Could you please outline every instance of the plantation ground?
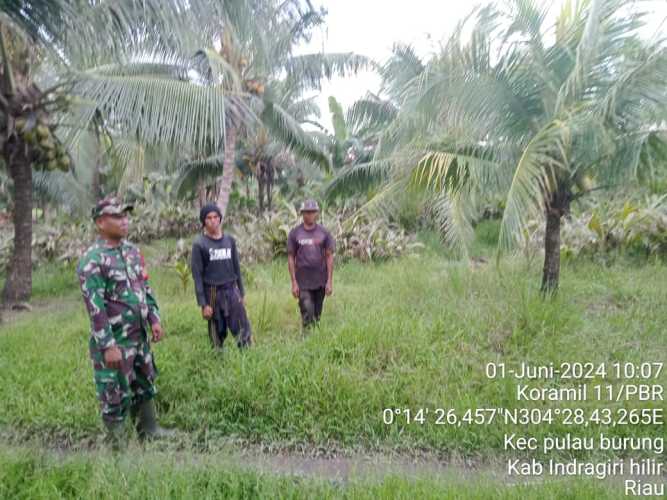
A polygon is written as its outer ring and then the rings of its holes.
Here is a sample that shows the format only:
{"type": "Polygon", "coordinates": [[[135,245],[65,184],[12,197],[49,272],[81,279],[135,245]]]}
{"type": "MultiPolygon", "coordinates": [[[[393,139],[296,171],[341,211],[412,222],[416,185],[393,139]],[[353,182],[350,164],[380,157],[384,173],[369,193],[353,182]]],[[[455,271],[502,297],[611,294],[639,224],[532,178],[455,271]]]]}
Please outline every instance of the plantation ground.
{"type": "MultiPolygon", "coordinates": [[[[222,356],[212,352],[190,288],[184,293],[174,270],[155,266],[148,269],[162,310],[167,339],[154,346],[160,374],[158,404],[162,422],[181,431],[180,452],[210,455],[224,443],[241,448],[249,445],[307,456],[334,454],[353,457],[366,454],[425,455],[437,463],[460,457],[482,466],[491,457],[503,457],[503,435],[520,429],[499,425],[471,426],[383,424],[382,411],[386,408],[482,408],[540,406],[516,402],[515,380],[487,380],[483,369],[489,361],[542,364],[578,361],[597,363],[663,361],[667,358],[664,327],[667,322],[667,268],[661,263],[630,264],[622,259],[608,268],[585,260],[564,265],[558,298],[544,302],[539,295],[539,266],[528,269],[524,260],[504,258],[498,268],[491,263],[474,266],[452,260],[438,250],[432,236],[424,235],[426,246],[421,255],[378,264],[346,263],[335,271],[335,295],[327,301],[321,329],[305,338],[301,336],[296,302],[291,298],[285,261],[248,268],[248,304],[256,345],[245,355],[230,347],[222,356]]],[[[33,498],[51,492],[82,491],[97,496],[117,471],[124,479],[109,497],[145,497],[150,484],[156,487],[154,497],[176,497],[192,488],[206,496],[222,491],[283,495],[377,497],[392,491],[412,496],[413,489],[434,497],[458,498],[457,491],[470,492],[466,496],[484,498],[497,489],[497,480],[485,478],[478,484],[428,478],[416,480],[390,475],[368,484],[368,479],[351,480],[343,486],[314,478],[297,481],[250,468],[236,473],[223,466],[214,472],[195,461],[184,465],[147,452],[139,458],[112,459],[101,451],[95,439],[101,428],[86,348],[88,322],[71,269],[48,267],[36,272],[34,311],[10,315],[0,334],[0,427],[5,444],[0,449],[0,487],[33,498]],[[70,450],[64,462],[42,452],[41,447],[70,450]],[[17,454],[15,449],[28,441],[32,444],[17,454]],[[29,477],[45,476],[30,487],[29,477]],[[162,485],[160,475],[168,475],[171,481],[162,485]],[[19,483],[17,472],[29,479],[19,483]],[[88,449],[82,456],[75,449],[88,449]]],[[[551,497],[588,498],[608,495],[598,482],[580,483],[531,484],[525,492],[512,485],[502,490],[508,498],[551,497]]],[[[664,436],[660,427],[621,426],[603,429],[608,436],[664,436]]],[[[563,435],[574,430],[570,425],[530,427],[530,436],[563,435]]],[[[160,242],[145,248],[149,264],[173,242],[160,242]]],[[[579,436],[596,436],[599,427],[575,428],[579,436]]],[[[489,253],[481,233],[475,253],[489,253]]],[[[667,385],[665,369],[656,383],[667,385]]],[[[609,404],[610,409],[639,403],[609,404]]],[[[593,403],[580,403],[578,407],[593,408],[593,403]]],[[[653,405],[665,409],[664,401],[653,405]]]]}

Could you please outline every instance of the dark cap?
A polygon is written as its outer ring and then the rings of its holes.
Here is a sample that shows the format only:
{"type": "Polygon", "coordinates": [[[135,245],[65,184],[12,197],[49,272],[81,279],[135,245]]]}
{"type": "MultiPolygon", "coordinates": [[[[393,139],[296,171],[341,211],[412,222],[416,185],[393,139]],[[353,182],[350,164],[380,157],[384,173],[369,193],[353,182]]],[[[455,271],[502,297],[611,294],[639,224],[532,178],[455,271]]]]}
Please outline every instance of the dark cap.
{"type": "Polygon", "coordinates": [[[319,211],[319,207],[318,203],[314,200],[310,199],[303,201],[300,208],[300,212],[309,211],[319,211]]]}
{"type": "Polygon", "coordinates": [[[98,202],[92,211],[92,218],[94,220],[103,215],[118,215],[134,209],[133,205],[129,204],[123,204],[116,196],[107,196],[98,202]]]}

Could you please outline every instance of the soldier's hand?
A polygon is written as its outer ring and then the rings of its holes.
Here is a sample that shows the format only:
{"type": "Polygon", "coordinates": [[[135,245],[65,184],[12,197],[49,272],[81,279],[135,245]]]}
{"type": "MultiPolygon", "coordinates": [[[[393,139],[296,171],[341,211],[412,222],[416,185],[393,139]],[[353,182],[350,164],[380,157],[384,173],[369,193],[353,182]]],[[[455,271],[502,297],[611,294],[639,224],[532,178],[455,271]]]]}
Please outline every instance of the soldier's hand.
{"type": "Polygon", "coordinates": [[[116,346],[112,346],[104,351],[104,361],[106,366],[112,369],[120,369],[121,367],[122,354],[120,349],[116,346]]]}
{"type": "Polygon", "coordinates": [[[207,305],[202,307],[202,315],[204,319],[209,320],[212,318],[213,314],[213,310],[211,306],[207,305]]]}
{"type": "Polygon", "coordinates": [[[299,288],[298,283],[294,282],[292,284],[292,293],[294,297],[295,298],[299,298],[300,293],[300,289],[299,288]]]}
{"type": "Polygon", "coordinates": [[[155,342],[159,342],[164,336],[164,331],[162,328],[160,323],[156,323],[151,326],[152,332],[152,340],[155,342]]]}

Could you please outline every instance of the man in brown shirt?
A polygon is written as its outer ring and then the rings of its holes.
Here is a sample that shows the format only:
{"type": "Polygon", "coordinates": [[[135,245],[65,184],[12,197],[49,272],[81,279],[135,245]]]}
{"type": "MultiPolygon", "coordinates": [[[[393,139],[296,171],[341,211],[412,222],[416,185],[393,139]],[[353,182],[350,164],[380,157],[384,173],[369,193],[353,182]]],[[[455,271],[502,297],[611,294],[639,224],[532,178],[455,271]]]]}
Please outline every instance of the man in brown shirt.
{"type": "Polygon", "coordinates": [[[324,297],[332,294],[333,288],[333,258],[335,243],[331,234],[321,225],[317,223],[320,208],[315,200],[308,200],[301,204],[301,211],[303,223],[291,230],[288,237],[287,247],[288,255],[288,266],[292,283],[292,295],[299,300],[303,327],[307,328],[319,321],[322,312],[324,297]]]}

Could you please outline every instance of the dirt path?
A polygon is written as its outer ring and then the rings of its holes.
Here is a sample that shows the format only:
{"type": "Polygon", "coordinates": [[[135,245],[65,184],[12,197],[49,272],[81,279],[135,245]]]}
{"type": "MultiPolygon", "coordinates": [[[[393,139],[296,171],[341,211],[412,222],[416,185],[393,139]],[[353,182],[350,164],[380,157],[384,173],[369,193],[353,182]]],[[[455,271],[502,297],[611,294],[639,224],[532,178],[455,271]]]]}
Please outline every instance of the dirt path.
{"type": "Polygon", "coordinates": [[[322,478],[331,480],[348,481],[353,478],[366,478],[381,479],[388,476],[399,476],[405,478],[441,477],[453,477],[465,479],[481,476],[502,481],[504,477],[500,468],[496,466],[449,462],[440,461],[432,457],[413,458],[397,456],[375,455],[360,455],[329,457],[316,457],[281,453],[276,455],[242,452],[239,456],[245,465],[264,472],[322,478]]]}
{"type": "MultiPolygon", "coordinates": [[[[365,452],[361,451],[331,450],[303,446],[296,448],[279,444],[253,444],[232,441],[212,443],[205,449],[198,445],[188,443],[188,437],[183,435],[183,439],[169,443],[150,443],[143,445],[131,438],[127,449],[123,452],[130,461],[140,456],[142,462],[151,462],[150,457],[161,457],[160,463],[171,461],[177,465],[191,467],[231,467],[251,470],[269,474],[297,476],[343,482],[358,479],[381,480],[388,476],[399,476],[403,478],[454,478],[466,480],[476,478],[511,483],[506,476],[500,459],[467,459],[460,457],[441,458],[429,453],[417,452],[412,454],[386,451],[365,452]]],[[[46,441],[19,435],[0,431],[0,448],[33,451],[57,459],[81,457],[92,459],[99,456],[109,456],[110,452],[101,439],[81,441],[74,443],[63,440],[46,441]]]]}

